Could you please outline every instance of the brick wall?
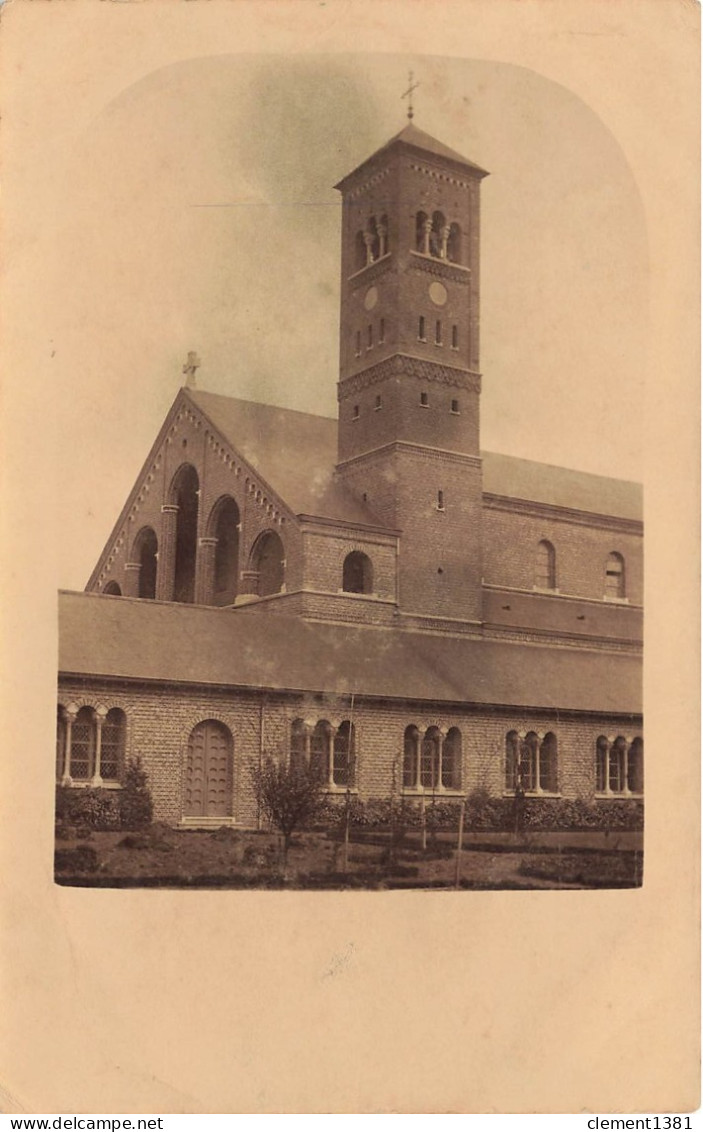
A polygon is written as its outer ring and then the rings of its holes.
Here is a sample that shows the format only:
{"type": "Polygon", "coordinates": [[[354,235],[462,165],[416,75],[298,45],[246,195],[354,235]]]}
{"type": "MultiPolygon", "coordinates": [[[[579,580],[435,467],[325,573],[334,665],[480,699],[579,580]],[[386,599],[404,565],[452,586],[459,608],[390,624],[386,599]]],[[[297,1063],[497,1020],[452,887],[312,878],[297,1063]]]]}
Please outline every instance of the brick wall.
{"type": "Polygon", "coordinates": [[[250,610],[304,617],[313,620],[335,621],[362,625],[389,626],[397,624],[397,607],[395,603],[372,596],[353,594],[332,594],[309,591],[300,591],[292,594],[286,594],[260,599],[251,605],[250,610]]]}
{"type": "MultiPolygon", "coordinates": [[[[59,683],[59,703],[123,708],[127,719],[126,758],[141,757],[148,775],[157,819],[175,823],[181,819],[185,764],[189,737],[196,724],[212,718],[226,725],[234,739],[232,816],[238,824],[256,825],[257,809],[248,766],[258,763],[261,753],[281,758],[288,754],[291,724],[298,718],[313,724],[325,718],[336,728],[353,712],[348,697],[322,697],[188,688],[131,686],[95,679],[85,683],[64,677],[59,683]]],[[[352,717],[356,731],[358,792],[362,798],[389,796],[395,768],[397,782],[402,782],[402,756],[406,726],[415,725],[422,734],[428,727],[459,727],[462,737],[462,788],[465,793],[480,788],[499,796],[503,791],[505,739],[508,730],[554,732],[558,740],[559,790],[563,796],[591,798],[595,790],[595,746],[598,735],[622,735],[629,739],[641,734],[641,721],[599,717],[561,718],[554,712],[524,715],[519,712],[461,709],[422,705],[376,704],[356,701],[352,717]]]]}
{"type": "MultiPolygon", "coordinates": [[[[147,525],[156,533],[160,557],[168,552],[167,541],[174,536],[167,531],[169,517],[162,512],[162,504],[175,503],[171,490],[174,477],[181,466],[188,463],[196,470],[199,485],[197,540],[213,535],[213,509],[223,496],[232,497],[239,510],[241,528],[239,535],[239,572],[248,568],[256,540],[264,531],[274,531],[282,540],[286,562],[285,583],[287,589],[299,589],[302,583],[302,540],[295,516],[287,508],[284,502],[273,495],[258,475],[223,442],[194,407],[182,404],[174,414],[163,441],[136,485],[133,503],[114,543],[105,549],[99,577],[93,589],[100,591],[112,580],[117,581],[124,595],[137,596],[138,571],[125,571],[126,563],[135,561],[134,543],[138,533],[147,525]]],[[[203,589],[202,570],[208,566],[206,549],[197,541],[196,594],[203,589]]]]}
{"type": "Polygon", "coordinates": [[[397,540],[393,537],[330,528],[317,527],[304,529],[303,536],[304,572],[303,583],[305,588],[334,594],[342,590],[344,560],[350,552],[359,551],[367,555],[372,564],[373,584],[372,592],[381,599],[392,602],[396,601],[396,564],[397,540]]]}
{"type": "Polygon", "coordinates": [[[481,469],[479,460],[454,456],[449,453],[400,445],[350,462],[344,469],[345,483],[358,494],[366,494],[370,506],[383,521],[402,530],[399,563],[399,605],[402,613],[418,613],[469,620],[481,620],[481,469]],[[443,509],[438,506],[440,490],[442,494],[443,509]]]}
{"type": "Polygon", "coordinates": [[[641,608],[618,603],[590,600],[586,601],[560,595],[524,592],[507,589],[492,590],[485,588],[483,598],[483,620],[489,628],[535,628],[554,636],[582,638],[585,645],[590,638],[607,641],[642,642],[643,632],[641,608]]]}
{"type": "Polygon", "coordinates": [[[557,509],[543,509],[541,514],[516,500],[510,507],[485,506],[483,513],[483,573],[486,584],[531,590],[534,584],[538,542],[544,540],[551,542],[556,552],[556,587],[563,594],[600,600],[604,598],[606,561],[610,553],[617,552],[624,557],[626,596],[631,604],[641,605],[643,598],[642,536],[634,531],[635,524],[617,524],[609,519],[599,526],[596,521],[565,514],[560,516],[557,509]]]}

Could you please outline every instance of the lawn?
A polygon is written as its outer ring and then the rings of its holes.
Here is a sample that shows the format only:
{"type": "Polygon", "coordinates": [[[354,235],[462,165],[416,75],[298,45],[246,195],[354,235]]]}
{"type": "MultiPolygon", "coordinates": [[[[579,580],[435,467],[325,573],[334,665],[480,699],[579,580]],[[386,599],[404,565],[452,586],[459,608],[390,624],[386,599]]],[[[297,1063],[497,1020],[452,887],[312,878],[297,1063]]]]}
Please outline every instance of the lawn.
{"type": "MultiPolygon", "coordinates": [[[[55,876],[57,884],[103,887],[361,889],[448,888],[456,885],[456,835],[442,834],[423,850],[418,834],[407,835],[392,851],[387,831],[353,832],[344,869],[344,847],[337,833],[304,832],[294,836],[285,869],[282,860],[281,840],[276,832],[243,830],[224,827],[213,831],[176,829],[157,823],[141,833],[95,832],[79,839],[72,837],[57,841],[55,876]]],[[[466,835],[460,863],[460,887],[478,889],[621,888],[642,884],[641,835],[631,834],[615,839],[600,834],[466,835]]]]}

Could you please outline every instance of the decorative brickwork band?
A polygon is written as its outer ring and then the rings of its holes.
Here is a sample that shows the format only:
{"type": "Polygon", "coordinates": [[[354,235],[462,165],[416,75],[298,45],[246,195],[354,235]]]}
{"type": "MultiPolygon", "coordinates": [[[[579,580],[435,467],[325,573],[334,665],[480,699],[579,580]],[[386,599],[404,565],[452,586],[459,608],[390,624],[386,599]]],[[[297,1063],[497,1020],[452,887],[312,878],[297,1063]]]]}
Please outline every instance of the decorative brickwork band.
{"type": "Polygon", "coordinates": [[[161,538],[159,540],[159,554],[157,566],[156,596],[158,600],[167,601],[174,601],[176,533],[177,519],[179,509],[177,505],[171,504],[164,504],[161,509],[162,513],[161,538]]]}
{"type": "Polygon", "coordinates": [[[481,374],[404,355],[396,355],[338,383],[338,400],[341,401],[372,385],[386,381],[390,376],[403,375],[419,378],[425,381],[436,382],[479,394],[481,387],[481,374]]]}
{"type": "MultiPolygon", "coordinates": [[[[452,263],[443,258],[442,259],[430,256],[429,252],[419,252],[411,250],[410,268],[414,271],[424,272],[465,285],[469,284],[471,276],[470,268],[452,263]]],[[[446,239],[443,229],[442,236],[443,244],[446,239]]],[[[430,228],[432,222],[428,221],[430,228]]]]}

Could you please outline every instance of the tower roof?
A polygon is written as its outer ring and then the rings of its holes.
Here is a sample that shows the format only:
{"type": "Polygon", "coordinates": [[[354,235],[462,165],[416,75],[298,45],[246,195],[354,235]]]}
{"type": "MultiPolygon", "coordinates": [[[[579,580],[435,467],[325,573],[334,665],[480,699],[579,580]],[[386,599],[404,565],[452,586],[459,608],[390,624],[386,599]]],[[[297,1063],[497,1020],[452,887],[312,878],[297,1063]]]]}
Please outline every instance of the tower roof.
{"type": "Polygon", "coordinates": [[[335,187],[339,189],[362,168],[374,161],[395,146],[402,146],[443,158],[472,171],[475,176],[482,177],[489,175],[487,171],[419,128],[411,121],[405,127],[342,179],[335,187]]]}

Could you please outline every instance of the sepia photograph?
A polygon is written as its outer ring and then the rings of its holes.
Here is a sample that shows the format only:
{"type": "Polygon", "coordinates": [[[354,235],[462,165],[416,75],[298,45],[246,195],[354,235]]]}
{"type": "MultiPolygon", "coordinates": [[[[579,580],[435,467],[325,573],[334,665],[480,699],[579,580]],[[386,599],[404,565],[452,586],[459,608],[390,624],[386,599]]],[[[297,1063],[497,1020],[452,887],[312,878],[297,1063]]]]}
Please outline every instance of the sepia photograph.
{"type": "Polygon", "coordinates": [[[622,153],[588,107],[556,85],[514,66],[442,59],[349,57],[275,62],[263,57],[194,61],[151,75],[107,106],[82,139],[66,236],[83,249],[66,289],[66,314],[79,303],[89,323],[105,318],[105,336],[79,340],[91,397],[114,380],[127,394],[92,424],[88,449],[68,444],[63,454],[65,498],[56,749],[56,881],[66,886],[554,889],[638,887],[643,877],[643,830],[641,371],[646,322],[645,241],[641,203],[622,153]]]}
{"type": "Polygon", "coordinates": [[[606,1128],[602,1114],[691,1114],[699,1100],[699,393],[699,7],[691,0],[219,0],[14,0],[0,11],[2,532],[2,709],[7,745],[1,762],[0,1114],[44,1115],[55,1130],[104,1114],[114,1129],[166,1129],[247,1114],[471,1114],[477,1127],[559,1113],[565,1128],[606,1128]]]}

